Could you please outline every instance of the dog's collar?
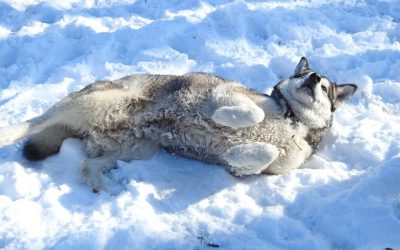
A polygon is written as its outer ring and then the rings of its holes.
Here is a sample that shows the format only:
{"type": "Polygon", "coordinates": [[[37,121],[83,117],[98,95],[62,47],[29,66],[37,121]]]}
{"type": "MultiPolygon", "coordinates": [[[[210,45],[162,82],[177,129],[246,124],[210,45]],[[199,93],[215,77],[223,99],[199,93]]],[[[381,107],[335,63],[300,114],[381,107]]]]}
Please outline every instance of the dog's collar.
{"type": "Polygon", "coordinates": [[[284,118],[286,119],[289,118],[293,120],[293,121],[297,121],[298,120],[293,111],[288,101],[284,96],[278,87],[280,85],[275,85],[277,86],[274,86],[271,96],[279,106],[281,106],[283,100],[283,105],[285,105],[286,110],[284,114],[284,118]]]}

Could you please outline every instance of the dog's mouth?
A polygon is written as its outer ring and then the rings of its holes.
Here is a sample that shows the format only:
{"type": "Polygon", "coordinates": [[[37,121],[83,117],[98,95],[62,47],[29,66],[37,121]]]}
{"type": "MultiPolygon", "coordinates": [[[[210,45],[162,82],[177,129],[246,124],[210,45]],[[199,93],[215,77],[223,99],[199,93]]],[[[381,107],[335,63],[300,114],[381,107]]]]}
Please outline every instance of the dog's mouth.
{"type": "Polygon", "coordinates": [[[312,73],[304,82],[300,87],[301,90],[305,92],[309,95],[315,100],[315,91],[316,85],[320,82],[321,78],[318,74],[314,73],[312,73]]]}
{"type": "Polygon", "coordinates": [[[315,98],[315,92],[313,88],[311,86],[307,85],[303,85],[300,87],[301,91],[305,92],[305,93],[313,98],[315,98]]]}

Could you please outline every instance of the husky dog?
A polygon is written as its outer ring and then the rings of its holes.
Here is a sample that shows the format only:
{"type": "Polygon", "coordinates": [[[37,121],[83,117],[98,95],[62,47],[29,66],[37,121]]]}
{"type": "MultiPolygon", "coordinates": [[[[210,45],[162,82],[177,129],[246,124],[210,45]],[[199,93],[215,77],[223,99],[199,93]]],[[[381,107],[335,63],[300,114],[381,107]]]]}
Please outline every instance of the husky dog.
{"type": "Polygon", "coordinates": [[[129,76],[113,81],[99,81],[67,96],[42,115],[21,124],[0,128],[0,146],[16,142],[24,138],[28,138],[23,149],[24,156],[29,160],[40,160],[50,155],[57,153],[64,139],[75,136],[84,140],[89,158],[83,162],[82,175],[84,181],[96,191],[106,188],[103,179],[103,173],[115,167],[117,160],[149,159],[160,149],[183,156],[214,164],[224,165],[234,176],[243,176],[263,173],[272,174],[282,174],[299,167],[317,148],[325,131],[331,127],[333,113],[342,102],[352,96],[358,87],[353,84],[338,85],[310,69],[307,59],[303,57],[295,68],[294,75],[277,83],[270,96],[250,89],[240,84],[207,73],[192,73],[180,76],[146,74],[129,76]]]}

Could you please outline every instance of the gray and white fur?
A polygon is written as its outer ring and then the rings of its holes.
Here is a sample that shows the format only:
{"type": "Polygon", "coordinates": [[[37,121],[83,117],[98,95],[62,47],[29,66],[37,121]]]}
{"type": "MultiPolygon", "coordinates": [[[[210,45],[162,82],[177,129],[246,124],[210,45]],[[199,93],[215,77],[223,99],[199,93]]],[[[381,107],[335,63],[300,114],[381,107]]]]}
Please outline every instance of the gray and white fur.
{"type": "Polygon", "coordinates": [[[41,116],[20,124],[0,128],[0,147],[28,138],[23,150],[24,156],[30,160],[40,160],[50,155],[57,153],[64,139],[75,136],[84,140],[89,158],[83,162],[82,175],[84,181],[96,191],[107,189],[103,180],[103,173],[115,167],[118,160],[148,159],[161,149],[183,156],[214,164],[224,165],[233,175],[240,176],[264,173],[271,174],[282,174],[299,167],[316,149],[325,131],[331,127],[333,113],[340,104],[353,95],[357,87],[353,84],[338,85],[310,69],[307,59],[303,57],[298,64],[292,77],[282,80],[275,86],[271,96],[256,92],[240,84],[207,73],[192,73],[180,76],[146,74],[129,76],[113,81],[102,81],[96,82],[77,92],[72,93],[53,106],[41,116]]]}

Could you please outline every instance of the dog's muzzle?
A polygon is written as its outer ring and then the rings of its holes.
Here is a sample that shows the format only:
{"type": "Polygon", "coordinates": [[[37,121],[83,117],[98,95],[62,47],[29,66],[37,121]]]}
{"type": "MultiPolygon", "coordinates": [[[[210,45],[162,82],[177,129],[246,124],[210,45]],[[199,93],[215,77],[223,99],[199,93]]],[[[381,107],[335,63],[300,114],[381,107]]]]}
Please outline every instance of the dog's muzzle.
{"type": "Polygon", "coordinates": [[[316,84],[320,82],[321,78],[317,73],[312,73],[305,81],[303,85],[305,87],[309,87],[310,89],[314,89],[316,84]]]}
{"type": "Polygon", "coordinates": [[[317,73],[312,73],[305,81],[302,85],[301,87],[305,89],[309,90],[310,95],[315,99],[315,86],[320,82],[321,78],[317,73]]]}

